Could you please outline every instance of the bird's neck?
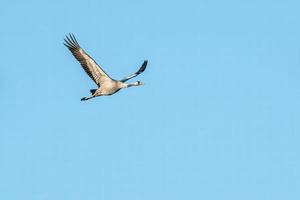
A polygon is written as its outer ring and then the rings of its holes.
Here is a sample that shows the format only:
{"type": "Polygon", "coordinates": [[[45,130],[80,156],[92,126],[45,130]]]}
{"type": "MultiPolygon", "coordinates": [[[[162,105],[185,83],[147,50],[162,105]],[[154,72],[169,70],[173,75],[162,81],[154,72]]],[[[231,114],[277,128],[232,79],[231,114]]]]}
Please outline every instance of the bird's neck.
{"type": "Polygon", "coordinates": [[[129,83],[128,82],[127,87],[138,86],[139,86],[138,82],[132,82],[134,83],[129,83]]]}

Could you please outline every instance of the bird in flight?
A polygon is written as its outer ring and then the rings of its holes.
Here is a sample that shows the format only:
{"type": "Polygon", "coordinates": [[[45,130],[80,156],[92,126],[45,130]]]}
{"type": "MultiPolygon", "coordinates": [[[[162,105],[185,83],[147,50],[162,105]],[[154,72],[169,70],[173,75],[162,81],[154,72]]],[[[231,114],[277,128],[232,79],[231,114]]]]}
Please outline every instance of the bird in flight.
{"type": "Polygon", "coordinates": [[[93,98],[99,96],[105,96],[112,95],[124,88],[127,88],[133,86],[140,86],[144,84],[142,82],[138,81],[131,83],[127,83],[125,82],[137,76],[143,72],[146,68],[148,62],[146,59],[141,66],[138,71],[126,77],[121,80],[116,80],[110,77],[85,51],[81,48],[73,34],[69,34],[64,40],[65,41],[64,45],[70,50],[74,57],[78,60],[82,67],[88,75],[97,85],[97,89],[90,89],[91,96],[82,98],[81,101],[85,101],[93,98]]]}

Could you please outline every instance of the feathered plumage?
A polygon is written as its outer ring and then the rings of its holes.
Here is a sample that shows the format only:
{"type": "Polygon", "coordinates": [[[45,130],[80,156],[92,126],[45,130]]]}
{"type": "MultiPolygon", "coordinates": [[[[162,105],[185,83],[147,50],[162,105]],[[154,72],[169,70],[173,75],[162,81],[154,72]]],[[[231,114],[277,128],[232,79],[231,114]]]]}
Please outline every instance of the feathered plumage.
{"type": "Polygon", "coordinates": [[[148,62],[146,59],[137,72],[133,74],[126,77],[120,81],[112,79],[86,52],[82,49],[73,34],[69,34],[64,40],[65,41],[64,45],[70,50],[73,55],[79,62],[85,71],[91,79],[95,82],[99,89],[91,89],[92,96],[83,98],[80,100],[87,100],[96,97],[96,96],[111,95],[115,93],[121,89],[133,86],[139,86],[144,84],[138,81],[128,84],[124,82],[137,76],[143,72],[146,68],[148,62]]]}

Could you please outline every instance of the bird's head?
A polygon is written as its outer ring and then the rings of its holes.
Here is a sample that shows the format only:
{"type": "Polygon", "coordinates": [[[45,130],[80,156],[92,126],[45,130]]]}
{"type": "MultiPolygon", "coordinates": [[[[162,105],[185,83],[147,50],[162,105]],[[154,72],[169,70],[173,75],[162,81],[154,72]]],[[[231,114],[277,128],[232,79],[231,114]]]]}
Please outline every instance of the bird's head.
{"type": "Polygon", "coordinates": [[[137,87],[138,86],[144,85],[144,83],[140,81],[136,81],[135,83],[137,87]]]}

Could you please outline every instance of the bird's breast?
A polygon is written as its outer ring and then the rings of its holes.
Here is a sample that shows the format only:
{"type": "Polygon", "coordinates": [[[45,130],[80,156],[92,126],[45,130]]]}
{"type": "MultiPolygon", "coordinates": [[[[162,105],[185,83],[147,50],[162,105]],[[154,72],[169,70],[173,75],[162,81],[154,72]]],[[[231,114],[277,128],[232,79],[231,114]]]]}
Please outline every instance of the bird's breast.
{"type": "Polygon", "coordinates": [[[118,91],[119,90],[121,89],[119,88],[117,83],[112,81],[110,82],[108,82],[102,85],[101,88],[101,93],[104,95],[109,95],[114,93],[118,91]]]}

